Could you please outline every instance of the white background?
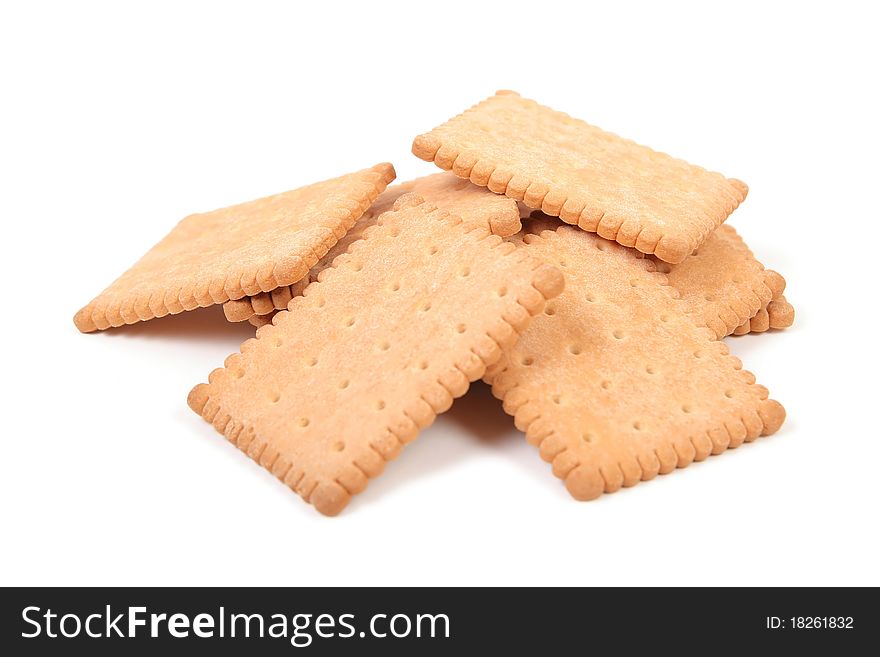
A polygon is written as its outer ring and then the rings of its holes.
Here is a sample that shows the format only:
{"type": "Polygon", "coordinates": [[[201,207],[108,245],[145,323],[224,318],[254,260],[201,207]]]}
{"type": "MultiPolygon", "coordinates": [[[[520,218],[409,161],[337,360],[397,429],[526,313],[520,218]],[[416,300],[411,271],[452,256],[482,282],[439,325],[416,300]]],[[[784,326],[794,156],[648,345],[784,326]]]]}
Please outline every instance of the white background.
{"type": "Polygon", "coordinates": [[[0,490],[0,584],[405,584],[880,584],[876,481],[880,459],[876,338],[878,183],[877,20],[859,3],[716,3],[583,6],[574,2],[500,3],[241,3],[5,3],[0,13],[0,216],[3,234],[3,415],[0,490]],[[412,138],[501,88],[509,88],[607,129],[747,182],[752,192],[731,219],[761,260],[787,277],[798,324],[784,332],[727,340],[733,350],[788,409],[788,421],[778,435],[591,503],[575,503],[481,383],[426,432],[338,517],[325,519],[227,442],[186,407],[186,394],[251,333],[249,325],[229,325],[217,307],[97,335],[80,335],[72,315],[188,213],[221,207],[390,160],[402,181],[434,170],[408,153],[412,138]]]}

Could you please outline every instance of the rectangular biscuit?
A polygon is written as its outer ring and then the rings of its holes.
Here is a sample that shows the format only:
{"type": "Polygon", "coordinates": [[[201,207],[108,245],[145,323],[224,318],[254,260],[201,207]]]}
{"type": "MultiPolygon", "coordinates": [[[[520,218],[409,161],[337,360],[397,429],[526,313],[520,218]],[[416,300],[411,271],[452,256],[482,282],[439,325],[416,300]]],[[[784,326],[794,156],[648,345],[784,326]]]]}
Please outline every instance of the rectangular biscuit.
{"type": "Polygon", "coordinates": [[[188,404],[241,449],[324,514],[335,515],[413,439],[441,413],[511,345],[528,322],[564,286],[561,273],[482,228],[464,224],[459,217],[435,208],[411,193],[396,200],[393,211],[381,215],[373,227],[298,297],[269,325],[262,328],[209,377],[209,383],[197,385],[189,395],[188,404]]]}
{"type": "Polygon", "coordinates": [[[703,244],[681,263],[672,265],[656,260],[657,269],[666,274],[669,283],[680,292],[682,302],[699,323],[708,327],[720,339],[734,332],[739,327],[754,317],[774,299],[780,297],[786,281],[776,272],[763,267],[731,225],[721,225],[703,244]]]}
{"type": "MultiPolygon", "coordinates": [[[[668,282],[680,293],[680,297],[688,312],[700,326],[706,326],[720,339],[728,335],[765,331],[771,327],[769,309],[773,314],[773,328],[783,328],[792,324],[794,311],[781,295],[785,287],[785,279],[775,271],[768,270],[758,261],[732,226],[726,224],[719,227],[699,249],[681,263],[672,265],[648,256],[658,270],[667,275],[668,282]]],[[[532,211],[526,223],[526,232],[539,233],[545,230],[554,230],[560,226],[559,221],[539,211],[532,211]]]]}
{"type": "Polygon", "coordinates": [[[552,216],[671,263],[681,262],[711,234],[747,196],[747,185],[655,151],[504,90],[427,133],[416,137],[411,148],[415,155],[472,182],[521,201],[552,216]]]}
{"type": "Polygon", "coordinates": [[[224,312],[230,321],[249,321],[256,326],[262,326],[270,322],[275,311],[284,309],[292,298],[301,294],[306,285],[317,278],[320,272],[331,264],[336,257],[346,252],[351,244],[360,238],[365,230],[376,223],[379,216],[392,208],[394,202],[403,194],[415,193],[427,201],[461,217],[467,223],[485,226],[495,234],[504,237],[515,234],[522,227],[516,201],[497,195],[448,173],[439,173],[394,185],[381,194],[347,234],[340,239],[311,269],[304,279],[294,284],[256,295],[228,302],[224,306],[224,312]]]}
{"type": "Polygon", "coordinates": [[[188,216],[126,272],[76,314],[74,321],[79,330],[87,333],[212,305],[297,282],[354,224],[395,176],[392,164],[384,163],[364,170],[290,191],[207,213],[188,216]]]}
{"type": "Polygon", "coordinates": [[[696,325],[662,273],[653,271],[650,262],[627,249],[575,228],[563,226],[557,230],[515,237],[526,251],[564,270],[566,287],[525,330],[520,338],[484,376],[517,424],[575,498],[584,500],[650,479],[777,430],[785,419],[784,409],[768,393],[709,330],[696,325]]]}

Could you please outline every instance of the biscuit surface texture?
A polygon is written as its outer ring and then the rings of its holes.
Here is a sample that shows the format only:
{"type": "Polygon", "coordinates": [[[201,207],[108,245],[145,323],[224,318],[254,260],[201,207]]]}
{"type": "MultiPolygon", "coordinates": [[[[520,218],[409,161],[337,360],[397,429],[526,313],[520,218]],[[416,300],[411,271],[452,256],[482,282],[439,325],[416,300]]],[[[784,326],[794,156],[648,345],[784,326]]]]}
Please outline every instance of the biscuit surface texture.
{"type": "Polygon", "coordinates": [[[75,316],[75,324],[83,332],[109,328],[215,304],[291,284],[305,276],[309,270],[347,231],[394,178],[394,168],[389,164],[381,164],[368,169],[272,196],[211,212],[188,216],[134,265],[75,316]]]}
{"type": "Polygon", "coordinates": [[[663,274],[655,271],[651,262],[627,249],[577,229],[563,225],[559,230],[521,236],[527,251],[562,269],[566,278],[566,289],[530,324],[521,337],[484,376],[516,423],[576,499],[586,500],[638,483],[776,431],[785,419],[784,410],[754,378],[709,330],[694,323],[663,274]]]}
{"type": "Polygon", "coordinates": [[[189,394],[189,405],[241,449],[324,514],[335,515],[411,440],[468,389],[518,336],[533,315],[542,312],[546,299],[557,295],[564,285],[561,273],[487,231],[435,208],[410,193],[396,200],[395,210],[381,215],[373,227],[299,296],[232,356],[189,394]]]}
{"type": "Polygon", "coordinates": [[[257,327],[269,323],[274,312],[285,308],[290,299],[299,295],[307,284],[317,278],[321,271],[330,266],[336,257],[346,252],[351,245],[360,238],[365,230],[376,223],[379,216],[392,208],[394,202],[405,193],[416,193],[427,202],[459,216],[468,224],[481,225],[503,237],[512,235],[521,229],[519,212],[515,201],[498,195],[448,173],[439,173],[394,185],[381,194],[350,231],[337,242],[320,261],[315,264],[304,279],[293,285],[257,295],[224,303],[224,312],[230,321],[248,321],[257,327]]]}
{"type": "Polygon", "coordinates": [[[508,196],[565,221],[671,263],[682,262],[743,201],[748,191],[745,184],[655,151],[528,100],[512,92],[500,92],[413,141],[413,154],[493,191],[508,196]]]}

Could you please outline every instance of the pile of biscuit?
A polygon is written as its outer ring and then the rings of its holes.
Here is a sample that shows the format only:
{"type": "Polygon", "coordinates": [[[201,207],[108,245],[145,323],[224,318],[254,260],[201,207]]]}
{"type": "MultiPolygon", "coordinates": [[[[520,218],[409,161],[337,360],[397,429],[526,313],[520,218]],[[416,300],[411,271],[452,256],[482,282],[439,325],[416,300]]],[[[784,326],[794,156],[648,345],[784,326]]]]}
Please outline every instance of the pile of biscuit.
{"type": "Polygon", "coordinates": [[[500,92],[413,141],[413,153],[447,171],[386,188],[396,175],[388,163],[277,195],[186,218],[75,317],[76,327],[88,333],[220,303],[230,321],[250,321],[257,332],[189,394],[188,405],[233,443],[325,515],[335,515],[476,379],[483,379],[575,499],[586,500],[638,483],[776,431],[784,421],[785,411],[726,348],[722,337],[791,326],[794,311],[783,296],[784,279],[758,262],[733,229],[722,224],[747,195],[746,185],[613,135],[511,92],[500,92]]]}

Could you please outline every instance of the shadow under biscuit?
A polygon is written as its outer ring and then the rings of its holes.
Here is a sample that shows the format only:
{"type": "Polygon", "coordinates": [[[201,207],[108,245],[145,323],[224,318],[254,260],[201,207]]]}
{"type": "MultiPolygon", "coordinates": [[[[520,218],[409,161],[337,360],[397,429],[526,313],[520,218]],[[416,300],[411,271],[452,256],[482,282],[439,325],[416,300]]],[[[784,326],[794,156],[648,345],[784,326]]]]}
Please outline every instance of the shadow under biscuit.
{"type": "Polygon", "coordinates": [[[383,477],[371,480],[369,485],[356,501],[359,506],[371,504],[387,496],[405,495],[407,485],[419,479],[435,476],[448,476],[448,470],[488,450],[526,472],[535,485],[551,489],[558,493],[561,499],[569,499],[564,489],[546,475],[546,463],[534,457],[533,448],[527,443],[523,434],[514,427],[513,420],[504,411],[500,401],[493,396],[490,387],[482,381],[474,381],[465,396],[455,400],[449,411],[438,417],[434,425],[424,431],[419,439],[407,446],[406,457],[387,464],[383,477]]]}
{"type": "Polygon", "coordinates": [[[455,402],[446,415],[447,419],[456,423],[465,432],[470,434],[485,443],[495,443],[514,433],[518,434],[511,419],[504,411],[500,401],[492,395],[490,386],[480,381],[472,383],[467,394],[455,402]]]}
{"type": "Polygon", "coordinates": [[[254,336],[254,327],[247,323],[232,323],[227,321],[219,304],[174,315],[170,315],[145,322],[120,326],[111,331],[100,333],[114,339],[141,339],[174,340],[227,344],[236,349],[242,342],[254,336]]]}

